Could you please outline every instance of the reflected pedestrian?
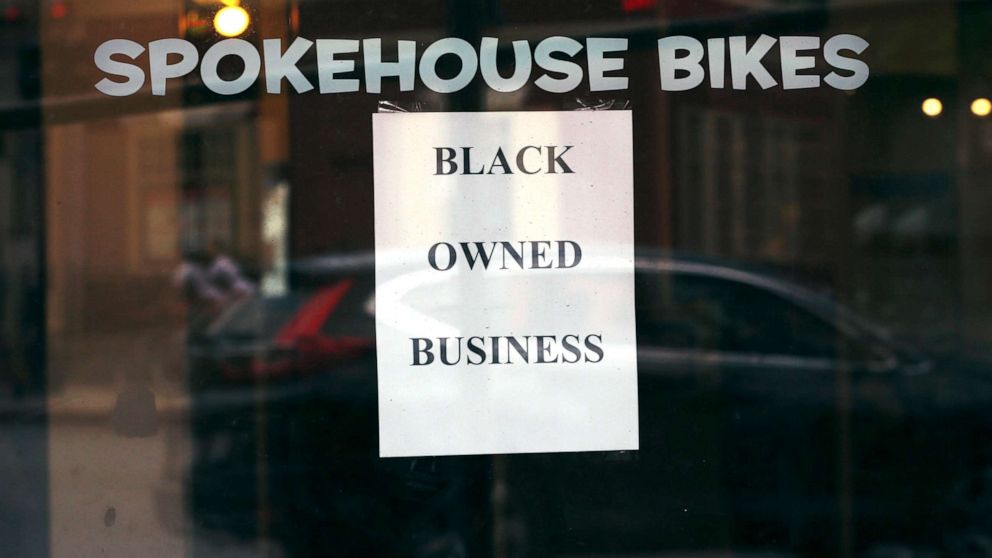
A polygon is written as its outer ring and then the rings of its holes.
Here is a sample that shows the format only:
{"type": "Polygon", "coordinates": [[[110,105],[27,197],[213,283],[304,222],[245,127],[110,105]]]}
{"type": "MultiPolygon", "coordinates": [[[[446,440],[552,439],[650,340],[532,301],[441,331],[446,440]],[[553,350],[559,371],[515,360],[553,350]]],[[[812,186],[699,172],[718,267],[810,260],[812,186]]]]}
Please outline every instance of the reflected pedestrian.
{"type": "Polygon", "coordinates": [[[210,247],[212,259],[207,272],[207,278],[212,286],[223,294],[226,303],[234,302],[255,292],[255,285],[245,277],[237,263],[219,245],[215,244],[210,247]]]}
{"type": "Polygon", "coordinates": [[[211,283],[205,266],[209,258],[203,253],[192,251],[188,251],[184,253],[183,259],[173,275],[173,282],[181,291],[187,307],[187,337],[192,336],[203,331],[224,305],[226,296],[211,283]]]}

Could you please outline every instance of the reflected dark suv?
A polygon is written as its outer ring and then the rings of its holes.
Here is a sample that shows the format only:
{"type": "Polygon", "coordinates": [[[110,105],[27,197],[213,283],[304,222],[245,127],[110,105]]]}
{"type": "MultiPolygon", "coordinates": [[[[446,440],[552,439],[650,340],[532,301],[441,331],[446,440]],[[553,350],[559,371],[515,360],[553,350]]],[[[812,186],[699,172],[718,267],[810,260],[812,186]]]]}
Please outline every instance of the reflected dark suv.
{"type": "Polygon", "coordinates": [[[640,421],[640,451],[626,454],[573,454],[512,457],[508,484],[522,501],[517,509],[528,517],[530,545],[551,553],[643,552],[688,550],[777,552],[829,556],[886,550],[926,552],[977,544],[990,532],[981,511],[991,504],[986,486],[974,487],[989,462],[991,378],[989,365],[955,355],[934,355],[919,347],[904,345],[825,296],[771,276],[726,263],[679,258],[639,258],[636,277],[640,421]]]}

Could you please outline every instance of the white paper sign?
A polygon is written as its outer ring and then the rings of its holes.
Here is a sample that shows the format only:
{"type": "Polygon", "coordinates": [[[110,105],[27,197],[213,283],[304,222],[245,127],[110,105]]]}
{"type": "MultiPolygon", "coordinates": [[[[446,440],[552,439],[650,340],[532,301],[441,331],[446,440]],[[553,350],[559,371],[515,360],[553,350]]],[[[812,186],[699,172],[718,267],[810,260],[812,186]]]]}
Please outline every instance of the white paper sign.
{"type": "Polygon", "coordinates": [[[578,111],[570,112],[407,113],[373,114],[375,191],[376,299],[380,455],[384,457],[437,455],[625,450],[638,449],[638,415],[635,329],[631,119],[628,111],[578,111]]]}

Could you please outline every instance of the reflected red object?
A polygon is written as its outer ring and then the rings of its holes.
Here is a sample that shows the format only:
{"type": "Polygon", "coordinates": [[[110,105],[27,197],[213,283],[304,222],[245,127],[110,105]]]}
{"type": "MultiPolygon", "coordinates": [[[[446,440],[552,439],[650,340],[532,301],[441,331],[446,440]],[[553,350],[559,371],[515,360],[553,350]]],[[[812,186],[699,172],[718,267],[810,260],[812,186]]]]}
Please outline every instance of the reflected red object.
{"type": "Polygon", "coordinates": [[[657,0],[622,0],[622,7],[624,11],[629,13],[632,12],[641,11],[654,8],[657,6],[657,0]]]}
{"type": "MultiPolygon", "coordinates": [[[[319,291],[307,301],[275,336],[273,349],[267,355],[254,358],[251,363],[251,373],[258,377],[280,377],[312,372],[328,362],[358,354],[372,347],[373,343],[371,339],[347,336],[329,336],[322,333],[321,329],[353,285],[352,279],[346,279],[319,291]]],[[[229,378],[241,376],[236,367],[226,366],[223,372],[229,378]]]]}
{"type": "Polygon", "coordinates": [[[292,319],[278,333],[275,340],[276,345],[280,347],[290,347],[296,345],[299,340],[309,338],[314,338],[319,335],[320,329],[331,313],[352,286],[352,280],[346,279],[320,291],[304,304],[292,319]]]}
{"type": "Polygon", "coordinates": [[[60,1],[52,3],[50,10],[51,16],[54,19],[61,19],[68,15],[68,6],[63,2],[60,1]]]}
{"type": "Polygon", "coordinates": [[[5,8],[4,13],[4,20],[9,23],[18,21],[21,17],[21,10],[16,6],[11,5],[5,8]]]}

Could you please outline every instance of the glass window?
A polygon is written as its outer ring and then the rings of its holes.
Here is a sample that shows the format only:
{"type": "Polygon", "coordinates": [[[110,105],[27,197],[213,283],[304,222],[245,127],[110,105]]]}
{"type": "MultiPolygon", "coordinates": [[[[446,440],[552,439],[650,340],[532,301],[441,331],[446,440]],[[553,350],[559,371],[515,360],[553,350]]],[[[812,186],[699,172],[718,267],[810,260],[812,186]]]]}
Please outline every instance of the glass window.
{"type": "Polygon", "coordinates": [[[992,42],[992,3],[976,0],[585,0],[142,0],[4,0],[0,5],[0,479],[0,554],[14,556],[251,556],[458,557],[651,556],[954,557],[992,554],[992,363],[992,42]]]}

